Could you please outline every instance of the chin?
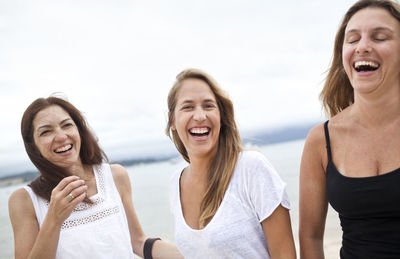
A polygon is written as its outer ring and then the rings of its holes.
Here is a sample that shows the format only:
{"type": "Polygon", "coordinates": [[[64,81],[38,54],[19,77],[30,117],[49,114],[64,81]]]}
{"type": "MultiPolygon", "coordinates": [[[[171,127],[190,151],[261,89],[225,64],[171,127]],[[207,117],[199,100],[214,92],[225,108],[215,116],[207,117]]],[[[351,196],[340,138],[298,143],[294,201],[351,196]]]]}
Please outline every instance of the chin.
{"type": "Polygon", "coordinates": [[[369,83],[371,82],[365,83],[361,83],[360,82],[352,84],[354,91],[358,93],[367,94],[372,92],[376,90],[377,88],[377,84],[375,83],[369,83]]]}
{"type": "Polygon", "coordinates": [[[373,88],[373,89],[370,87],[357,87],[359,88],[354,88],[354,92],[360,94],[365,94],[363,95],[373,93],[376,88],[373,88]]]}

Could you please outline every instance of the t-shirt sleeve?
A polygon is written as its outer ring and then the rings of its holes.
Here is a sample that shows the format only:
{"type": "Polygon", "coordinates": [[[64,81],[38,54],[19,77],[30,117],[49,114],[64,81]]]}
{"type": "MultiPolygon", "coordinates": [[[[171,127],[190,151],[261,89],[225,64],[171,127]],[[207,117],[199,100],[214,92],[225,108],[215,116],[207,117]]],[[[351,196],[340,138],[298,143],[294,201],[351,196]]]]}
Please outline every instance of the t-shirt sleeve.
{"type": "Polygon", "coordinates": [[[261,153],[253,151],[247,151],[246,153],[247,158],[245,162],[247,165],[244,166],[246,181],[246,186],[249,202],[259,221],[261,222],[270,216],[281,203],[284,208],[290,209],[290,203],[285,189],[286,185],[268,160],[261,153]]]}

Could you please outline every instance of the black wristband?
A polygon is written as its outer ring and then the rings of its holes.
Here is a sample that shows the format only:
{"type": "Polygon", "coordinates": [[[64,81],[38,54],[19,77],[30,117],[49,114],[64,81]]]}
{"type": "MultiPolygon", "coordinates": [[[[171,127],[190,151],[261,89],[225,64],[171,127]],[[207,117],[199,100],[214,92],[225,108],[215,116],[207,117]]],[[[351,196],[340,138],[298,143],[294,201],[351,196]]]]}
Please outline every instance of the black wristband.
{"type": "Polygon", "coordinates": [[[153,259],[152,254],[152,248],[155,241],[160,240],[162,240],[159,238],[147,238],[144,244],[143,251],[144,259],[153,259]]]}

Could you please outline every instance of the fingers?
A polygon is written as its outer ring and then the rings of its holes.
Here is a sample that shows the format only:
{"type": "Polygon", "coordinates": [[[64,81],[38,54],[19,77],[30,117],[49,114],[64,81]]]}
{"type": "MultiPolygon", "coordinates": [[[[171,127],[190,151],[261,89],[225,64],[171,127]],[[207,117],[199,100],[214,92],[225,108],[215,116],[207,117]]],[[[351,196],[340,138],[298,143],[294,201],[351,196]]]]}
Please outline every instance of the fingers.
{"type": "Polygon", "coordinates": [[[63,178],[53,190],[55,192],[61,191],[62,190],[70,183],[74,181],[79,180],[79,177],[75,176],[69,176],[64,178],[63,178]]]}
{"type": "MultiPolygon", "coordinates": [[[[68,196],[71,192],[73,197],[76,197],[80,195],[82,191],[82,188],[79,188],[85,186],[86,186],[84,180],[75,180],[71,182],[70,182],[60,191],[60,195],[64,197],[68,196]]],[[[85,190],[87,189],[83,190],[83,191],[87,191],[85,190]]]]}
{"type": "Polygon", "coordinates": [[[75,197],[72,193],[72,192],[68,194],[68,198],[69,196],[71,198],[71,202],[75,197]]]}
{"type": "Polygon", "coordinates": [[[49,208],[48,215],[54,219],[60,224],[70,215],[73,210],[78,204],[84,200],[88,188],[84,180],[80,180],[78,176],[70,176],[63,179],[53,190],[51,195],[49,208]]]}
{"type": "Polygon", "coordinates": [[[53,189],[51,197],[52,200],[60,202],[62,201],[66,203],[67,205],[71,202],[77,200],[77,204],[81,201],[86,197],[86,192],[88,187],[85,185],[85,181],[76,176],[68,176],[70,177],[66,177],[53,189]]]}
{"type": "Polygon", "coordinates": [[[71,201],[70,197],[67,197],[69,201],[69,206],[72,206],[70,207],[75,208],[78,204],[84,200],[86,196],[86,192],[84,192],[79,195],[75,197],[71,201]]]}
{"type": "Polygon", "coordinates": [[[77,200],[80,200],[81,197],[83,197],[82,200],[86,197],[86,192],[88,187],[86,185],[82,185],[74,189],[69,193],[66,195],[66,199],[70,202],[77,200]]]}

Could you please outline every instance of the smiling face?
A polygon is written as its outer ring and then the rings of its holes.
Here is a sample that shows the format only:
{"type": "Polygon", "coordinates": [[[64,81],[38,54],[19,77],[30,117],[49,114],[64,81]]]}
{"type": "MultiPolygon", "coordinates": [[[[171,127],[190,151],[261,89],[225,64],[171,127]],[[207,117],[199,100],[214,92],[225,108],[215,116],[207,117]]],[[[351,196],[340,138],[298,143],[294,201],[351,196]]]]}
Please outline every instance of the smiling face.
{"type": "Polygon", "coordinates": [[[68,113],[58,105],[53,105],[44,109],[37,113],[33,121],[33,136],[35,144],[42,156],[55,165],[66,168],[81,162],[79,154],[81,145],[81,141],[78,129],[76,125],[68,113]]]}
{"type": "Polygon", "coordinates": [[[188,154],[191,159],[195,156],[200,157],[206,157],[210,158],[214,155],[218,148],[218,142],[220,130],[220,113],[215,95],[205,81],[198,79],[190,78],[183,81],[176,97],[176,106],[174,112],[174,118],[171,129],[176,130],[180,139],[184,145],[188,154]]]}
{"type": "Polygon", "coordinates": [[[349,21],[345,31],[345,36],[343,46],[343,65],[351,84],[356,92],[361,93],[369,93],[386,91],[391,87],[399,87],[400,83],[400,23],[386,10],[382,8],[369,7],[361,10],[354,14],[349,21]]]}

